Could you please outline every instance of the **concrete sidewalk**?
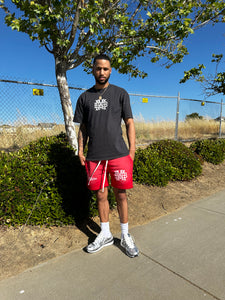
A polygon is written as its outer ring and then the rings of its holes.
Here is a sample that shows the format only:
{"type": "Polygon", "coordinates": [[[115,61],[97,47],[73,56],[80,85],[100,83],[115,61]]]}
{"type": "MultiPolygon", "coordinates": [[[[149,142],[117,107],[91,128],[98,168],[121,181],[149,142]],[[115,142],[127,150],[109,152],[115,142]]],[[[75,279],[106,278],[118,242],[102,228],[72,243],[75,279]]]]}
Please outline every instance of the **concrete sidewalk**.
{"type": "Polygon", "coordinates": [[[133,228],[131,231],[141,252],[139,257],[131,259],[125,255],[119,246],[119,234],[115,240],[115,245],[103,249],[97,254],[87,254],[83,250],[75,251],[47,262],[18,275],[0,282],[0,300],[41,300],[108,299],[188,300],[225,299],[225,189],[223,191],[194,203],[178,211],[143,226],[133,228]]]}

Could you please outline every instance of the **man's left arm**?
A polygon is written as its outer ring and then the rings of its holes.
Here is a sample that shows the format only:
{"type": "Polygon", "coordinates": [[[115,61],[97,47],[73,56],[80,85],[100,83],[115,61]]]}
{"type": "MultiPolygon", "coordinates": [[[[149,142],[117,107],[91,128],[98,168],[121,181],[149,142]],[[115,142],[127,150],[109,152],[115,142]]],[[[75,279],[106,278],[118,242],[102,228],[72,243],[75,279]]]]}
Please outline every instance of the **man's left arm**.
{"type": "Polygon", "coordinates": [[[134,122],[133,118],[126,118],[128,119],[124,119],[125,124],[126,128],[126,130],[129,146],[129,155],[131,156],[132,160],[134,160],[135,154],[135,129],[134,122]]]}

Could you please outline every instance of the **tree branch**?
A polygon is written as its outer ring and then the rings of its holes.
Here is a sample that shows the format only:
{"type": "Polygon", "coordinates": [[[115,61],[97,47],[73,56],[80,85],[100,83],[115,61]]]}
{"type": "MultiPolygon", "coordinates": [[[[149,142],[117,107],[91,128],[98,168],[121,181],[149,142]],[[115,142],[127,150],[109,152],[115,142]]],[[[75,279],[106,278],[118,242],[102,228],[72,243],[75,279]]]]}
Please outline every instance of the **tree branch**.
{"type": "Polygon", "coordinates": [[[136,9],[130,19],[130,21],[134,21],[133,20],[137,14],[141,7],[142,6],[140,2],[139,3],[136,9]]]}
{"type": "MultiPolygon", "coordinates": [[[[75,60],[78,56],[79,52],[81,48],[88,40],[91,35],[90,29],[85,35],[85,37],[83,39],[79,40],[75,50],[74,51],[70,56],[70,61],[71,61],[75,60]]],[[[81,36],[81,33],[80,34],[81,36]]]]}
{"type": "Polygon", "coordinates": [[[66,49],[66,52],[70,49],[74,41],[76,35],[77,29],[79,22],[80,12],[81,6],[83,2],[82,0],[79,0],[77,4],[76,14],[75,15],[71,30],[71,36],[70,34],[69,44],[66,49]]]}
{"type": "MultiPolygon", "coordinates": [[[[222,10],[222,11],[217,14],[213,17],[206,20],[200,24],[199,24],[195,27],[193,27],[193,30],[196,30],[209,23],[209,22],[214,20],[221,15],[223,15],[225,13],[225,9],[222,10]]],[[[193,25],[195,24],[200,16],[200,14],[195,20],[193,23],[193,25]]]]}
{"type": "Polygon", "coordinates": [[[85,54],[81,56],[79,55],[77,55],[77,57],[76,62],[72,63],[68,66],[68,70],[71,70],[77,67],[81,64],[88,60],[89,59],[93,57],[89,54],[85,54]]]}
{"type": "Polygon", "coordinates": [[[121,0],[116,0],[118,1],[115,1],[111,7],[104,12],[105,15],[114,9],[120,1],[121,0]]]}
{"type": "Polygon", "coordinates": [[[54,54],[54,51],[49,49],[46,43],[45,45],[44,45],[46,49],[49,53],[54,54]]]}

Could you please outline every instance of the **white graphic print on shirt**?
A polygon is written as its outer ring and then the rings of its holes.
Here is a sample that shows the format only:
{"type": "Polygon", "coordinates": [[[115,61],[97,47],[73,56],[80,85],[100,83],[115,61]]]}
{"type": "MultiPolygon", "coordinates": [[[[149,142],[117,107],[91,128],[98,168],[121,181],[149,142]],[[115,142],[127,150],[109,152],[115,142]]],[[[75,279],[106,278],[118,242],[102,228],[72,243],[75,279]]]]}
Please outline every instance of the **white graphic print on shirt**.
{"type": "Polygon", "coordinates": [[[115,172],[114,170],[114,175],[116,180],[119,181],[126,181],[127,177],[127,172],[124,170],[116,170],[115,172]]]}
{"type": "Polygon", "coordinates": [[[97,99],[96,101],[95,99],[94,107],[96,111],[102,110],[106,110],[108,106],[108,103],[106,99],[97,99]]]}

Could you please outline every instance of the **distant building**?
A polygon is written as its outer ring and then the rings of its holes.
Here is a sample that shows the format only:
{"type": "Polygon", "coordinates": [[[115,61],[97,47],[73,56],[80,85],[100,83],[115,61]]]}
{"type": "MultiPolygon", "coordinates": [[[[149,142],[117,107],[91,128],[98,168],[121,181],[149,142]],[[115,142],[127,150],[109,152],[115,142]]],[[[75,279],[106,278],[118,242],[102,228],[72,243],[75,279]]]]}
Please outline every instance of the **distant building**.
{"type": "MultiPolygon", "coordinates": [[[[222,116],[221,119],[222,122],[225,122],[225,117],[222,116]]],[[[220,117],[219,117],[213,120],[217,121],[220,121],[220,117]]]]}
{"type": "Polygon", "coordinates": [[[3,132],[12,133],[16,132],[16,128],[14,126],[6,125],[1,125],[0,128],[0,132],[3,132]]]}
{"type": "Polygon", "coordinates": [[[29,124],[25,124],[27,125],[22,125],[22,129],[26,129],[26,131],[31,132],[33,132],[37,130],[37,126],[29,124]]]}
{"type": "Polygon", "coordinates": [[[54,128],[57,124],[55,123],[38,123],[38,125],[25,124],[23,125],[18,126],[6,125],[7,124],[0,125],[0,133],[16,133],[19,127],[22,130],[27,130],[25,131],[33,132],[39,130],[50,130],[54,128]]]}
{"type": "Polygon", "coordinates": [[[56,124],[57,123],[38,123],[38,127],[41,127],[41,129],[48,130],[48,129],[52,129],[56,124]]]}

